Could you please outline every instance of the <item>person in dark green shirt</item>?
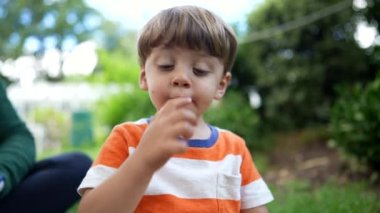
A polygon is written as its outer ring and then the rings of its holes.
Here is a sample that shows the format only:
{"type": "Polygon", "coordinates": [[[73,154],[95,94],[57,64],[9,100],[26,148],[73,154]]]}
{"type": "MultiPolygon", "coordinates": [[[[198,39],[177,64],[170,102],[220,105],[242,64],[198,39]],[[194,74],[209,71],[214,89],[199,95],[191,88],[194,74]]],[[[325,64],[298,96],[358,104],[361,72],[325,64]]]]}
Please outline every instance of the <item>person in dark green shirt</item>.
{"type": "Polygon", "coordinates": [[[35,144],[33,136],[25,124],[19,117],[7,96],[5,87],[0,78],[0,212],[64,212],[80,198],[76,191],[77,186],[78,186],[86,173],[92,162],[90,158],[82,153],[67,153],[40,161],[36,162],[36,153],[35,144]]]}

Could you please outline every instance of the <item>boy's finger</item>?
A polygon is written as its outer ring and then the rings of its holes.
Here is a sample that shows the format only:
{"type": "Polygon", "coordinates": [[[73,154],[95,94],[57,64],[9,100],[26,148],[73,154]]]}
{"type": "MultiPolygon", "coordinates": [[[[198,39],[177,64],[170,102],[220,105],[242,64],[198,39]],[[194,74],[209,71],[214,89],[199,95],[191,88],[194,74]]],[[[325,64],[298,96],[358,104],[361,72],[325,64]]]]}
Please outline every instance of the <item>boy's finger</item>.
{"type": "Polygon", "coordinates": [[[175,137],[179,140],[185,140],[185,141],[191,138],[194,132],[194,126],[191,124],[186,122],[182,122],[182,123],[176,125],[172,127],[172,130],[175,135],[175,137]]]}
{"type": "Polygon", "coordinates": [[[169,108],[174,107],[176,109],[180,108],[187,105],[191,103],[192,101],[191,97],[179,97],[177,98],[169,99],[166,103],[165,105],[169,107],[169,108]]]}
{"type": "Polygon", "coordinates": [[[173,144],[173,152],[178,154],[183,153],[187,150],[188,146],[187,141],[185,140],[178,140],[178,143],[173,144]]]}

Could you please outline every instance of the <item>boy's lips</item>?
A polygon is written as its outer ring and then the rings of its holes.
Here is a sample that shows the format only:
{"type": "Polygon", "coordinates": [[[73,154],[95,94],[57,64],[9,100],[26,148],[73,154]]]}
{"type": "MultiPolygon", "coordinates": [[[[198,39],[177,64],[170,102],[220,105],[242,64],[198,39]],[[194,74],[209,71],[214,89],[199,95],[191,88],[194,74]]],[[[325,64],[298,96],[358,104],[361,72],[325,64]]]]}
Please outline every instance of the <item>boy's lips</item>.
{"type": "Polygon", "coordinates": [[[170,99],[169,100],[173,99],[182,98],[190,98],[191,99],[191,103],[194,104],[195,104],[195,101],[193,97],[191,96],[172,96],[168,98],[170,99]]]}
{"type": "Polygon", "coordinates": [[[169,99],[173,99],[182,98],[190,98],[192,100],[194,99],[190,96],[182,95],[184,96],[179,95],[181,96],[173,96],[169,97],[169,99]]]}
{"type": "Polygon", "coordinates": [[[179,98],[190,98],[191,100],[191,101],[187,106],[186,104],[186,108],[188,108],[195,112],[197,112],[197,105],[193,97],[191,96],[172,96],[171,98],[170,96],[168,100],[179,98]]]}

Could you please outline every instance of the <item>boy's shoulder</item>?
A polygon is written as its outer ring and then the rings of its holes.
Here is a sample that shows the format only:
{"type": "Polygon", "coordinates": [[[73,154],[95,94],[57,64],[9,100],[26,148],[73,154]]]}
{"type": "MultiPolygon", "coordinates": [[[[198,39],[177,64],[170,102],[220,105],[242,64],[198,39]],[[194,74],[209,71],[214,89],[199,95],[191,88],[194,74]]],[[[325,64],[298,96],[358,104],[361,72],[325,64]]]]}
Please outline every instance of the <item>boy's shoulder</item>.
{"type": "Polygon", "coordinates": [[[248,148],[246,142],[242,137],[235,133],[230,130],[220,128],[216,127],[218,131],[218,137],[217,148],[223,150],[227,151],[228,153],[232,153],[238,155],[243,155],[248,152],[248,148]]]}
{"type": "Polygon", "coordinates": [[[150,121],[150,118],[143,118],[133,121],[126,121],[118,124],[114,126],[114,129],[128,128],[135,127],[143,127],[148,125],[150,121]]]}
{"type": "Polygon", "coordinates": [[[145,130],[149,122],[149,118],[144,118],[134,121],[128,121],[118,124],[113,127],[112,132],[113,134],[117,134],[119,133],[124,134],[128,132],[130,133],[133,132],[140,134],[145,130]]]}
{"type": "Polygon", "coordinates": [[[214,127],[218,130],[219,134],[219,138],[226,141],[231,142],[237,143],[245,145],[246,142],[245,141],[242,137],[235,133],[230,130],[221,128],[219,127],[214,127]]]}

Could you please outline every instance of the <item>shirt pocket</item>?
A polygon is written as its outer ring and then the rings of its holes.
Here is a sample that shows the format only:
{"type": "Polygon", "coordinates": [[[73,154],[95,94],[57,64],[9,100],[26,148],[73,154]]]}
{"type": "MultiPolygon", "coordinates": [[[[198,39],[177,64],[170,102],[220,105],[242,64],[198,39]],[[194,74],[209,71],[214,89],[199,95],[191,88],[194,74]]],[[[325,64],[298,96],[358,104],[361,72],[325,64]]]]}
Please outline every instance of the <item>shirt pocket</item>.
{"type": "Polygon", "coordinates": [[[229,174],[219,173],[217,176],[217,198],[219,199],[234,200],[240,200],[241,179],[241,175],[233,175],[229,174]]]}

